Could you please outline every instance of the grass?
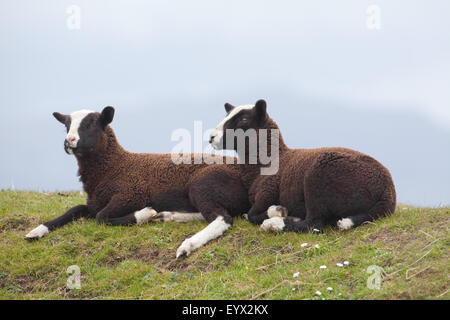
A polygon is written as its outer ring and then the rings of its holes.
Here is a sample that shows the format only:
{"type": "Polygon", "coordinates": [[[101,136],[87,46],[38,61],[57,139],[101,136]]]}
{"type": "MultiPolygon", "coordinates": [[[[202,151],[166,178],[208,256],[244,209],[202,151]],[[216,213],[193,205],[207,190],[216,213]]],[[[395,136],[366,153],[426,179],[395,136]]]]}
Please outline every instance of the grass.
{"type": "Polygon", "coordinates": [[[175,251],[182,241],[204,227],[206,222],[190,222],[185,224],[156,222],[134,227],[115,227],[100,225],[91,220],[81,220],[54,231],[41,240],[30,243],[23,239],[24,235],[39,224],[59,215],[72,206],[85,203],[85,195],[77,193],[49,193],[0,191],[0,299],[7,299],[397,299],[450,299],[449,248],[450,208],[415,208],[400,205],[394,215],[346,232],[330,228],[323,234],[267,233],[241,219],[235,219],[234,225],[224,236],[209,243],[185,259],[175,261],[175,251]],[[366,272],[371,264],[383,268],[384,276],[380,289],[369,289],[366,284],[370,274],[366,272]],[[65,284],[69,275],[65,272],[70,265],[78,265],[81,271],[81,289],[68,289],[65,284]],[[350,265],[336,266],[346,260],[350,265]]]}

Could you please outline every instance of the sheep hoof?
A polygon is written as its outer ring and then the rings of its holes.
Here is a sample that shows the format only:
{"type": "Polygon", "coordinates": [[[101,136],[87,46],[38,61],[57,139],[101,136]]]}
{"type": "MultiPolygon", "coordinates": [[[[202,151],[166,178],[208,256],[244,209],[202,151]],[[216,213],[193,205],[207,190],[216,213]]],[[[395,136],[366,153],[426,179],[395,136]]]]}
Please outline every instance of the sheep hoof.
{"type": "Polygon", "coordinates": [[[152,221],[161,221],[163,222],[170,221],[174,220],[172,219],[173,217],[172,212],[168,211],[162,211],[164,212],[157,213],[152,219],[152,221]]]}
{"type": "Polygon", "coordinates": [[[190,238],[187,239],[183,241],[183,242],[177,250],[176,255],[176,259],[189,256],[192,251],[194,250],[194,246],[190,238]]]}
{"type": "Polygon", "coordinates": [[[134,215],[136,220],[136,224],[140,224],[155,220],[158,216],[158,214],[153,208],[149,207],[146,207],[134,213],[134,215]]]}
{"type": "Polygon", "coordinates": [[[177,250],[176,259],[179,259],[186,258],[189,254],[186,250],[182,249],[184,250],[177,249],[179,250],[177,250]]]}
{"type": "Polygon", "coordinates": [[[279,231],[283,231],[283,230],[285,226],[284,219],[280,217],[272,217],[274,218],[267,219],[263,221],[260,228],[265,231],[273,231],[277,232],[279,231]]]}
{"type": "Polygon", "coordinates": [[[283,218],[288,216],[288,213],[286,208],[282,206],[278,205],[272,205],[267,211],[267,213],[269,218],[277,217],[281,217],[283,218]]]}
{"type": "Polygon", "coordinates": [[[152,208],[149,208],[150,219],[158,218],[161,215],[152,208]]]}
{"type": "Polygon", "coordinates": [[[40,225],[28,233],[25,237],[26,240],[31,241],[40,239],[40,238],[49,233],[49,228],[42,224],[40,225]]]}
{"type": "Polygon", "coordinates": [[[337,221],[337,226],[338,224],[339,229],[343,230],[347,230],[352,228],[354,224],[351,218],[344,218],[342,219],[337,221]]]}

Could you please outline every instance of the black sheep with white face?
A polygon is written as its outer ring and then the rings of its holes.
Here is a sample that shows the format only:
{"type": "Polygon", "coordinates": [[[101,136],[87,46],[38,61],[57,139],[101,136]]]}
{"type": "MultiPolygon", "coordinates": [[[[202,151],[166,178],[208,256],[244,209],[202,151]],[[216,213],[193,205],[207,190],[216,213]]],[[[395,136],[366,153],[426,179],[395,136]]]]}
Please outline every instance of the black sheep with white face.
{"type": "MultiPolygon", "coordinates": [[[[71,208],[63,215],[45,223],[30,231],[26,236],[27,240],[39,239],[53,230],[81,217],[94,218],[100,223],[115,225],[130,225],[153,221],[172,221],[183,222],[191,220],[205,220],[210,223],[207,227],[183,242],[177,250],[176,257],[186,256],[211,240],[222,235],[232,224],[233,217],[249,211],[248,191],[243,184],[236,166],[234,160],[223,156],[222,164],[194,163],[194,155],[190,154],[191,164],[176,164],[170,154],[156,154],[134,153],[124,150],[118,142],[110,125],[114,116],[114,108],[106,107],[100,113],[87,110],[82,110],[66,115],[55,112],[54,117],[66,126],[67,134],[64,143],[64,149],[69,154],[74,154],[78,163],[80,179],[88,197],[86,205],[81,205],[71,208]]],[[[209,159],[208,163],[214,163],[211,159],[212,155],[203,155],[203,159],[209,159]]]]}
{"type": "Polygon", "coordinates": [[[68,115],[61,114],[57,112],[53,113],[54,116],[57,120],[65,125],[67,130],[67,135],[64,141],[64,149],[69,154],[74,154],[80,156],[96,150],[98,144],[102,142],[106,127],[112,122],[114,115],[114,108],[110,107],[105,107],[101,113],[87,110],[78,111],[68,115]]]}
{"type": "MultiPolygon", "coordinates": [[[[241,129],[245,131],[251,129],[259,129],[264,128],[266,117],[266,105],[247,105],[236,107],[226,102],[225,107],[228,116],[220,123],[212,133],[210,138],[210,142],[214,148],[218,150],[225,149],[227,145],[227,130],[236,130],[241,129]]],[[[237,141],[235,140],[233,144],[233,150],[237,151],[237,141]]]]}
{"type": "MultiPolygon", "coordinates": [[[[325,225],[335,225],[344,230],[395,212],[396,194],[392,178],[388,170],[376,160],[369,156],[356,151],[344,148],[290,149],[284,144],[283,137],[279,134],[275,145],[268,135],[265,142],[259,138],[257,152],[261,153],[260,146],[266,143],[269,149],[278,151],[279,170],[275,174],[265,176],[260,174],[260,169],[264,166],[260,163],[254,165],[247,163],[239,167],[244,184],[248,189],[252,207],[248,214],[249,221],[255,224],[261,224],[263,230],[306,232],[310,230],[321,231],[325,225]]],[[[211,134],[210,142],[215,149],[236,149],[240,158],[250,153],[250,144],[246,144],[244,150],[240,150],[236,143],[232,146],[226,143],[228,135],[227,130],[254,130],[259,134],[264,128],[268,131],[277,130],[279,126],[268,116],[265,100],[258,100],[255,105],[247,105],[236,107],[225,103],[227,115],[211,134]]]]}

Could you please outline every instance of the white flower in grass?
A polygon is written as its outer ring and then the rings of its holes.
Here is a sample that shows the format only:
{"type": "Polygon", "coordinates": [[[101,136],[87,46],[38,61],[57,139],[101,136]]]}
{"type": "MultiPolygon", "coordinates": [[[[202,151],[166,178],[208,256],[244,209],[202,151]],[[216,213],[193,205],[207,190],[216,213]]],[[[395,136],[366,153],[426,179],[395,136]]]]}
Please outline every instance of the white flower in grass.
{"type": "Polygon", "coordinates": [[[323,294],[319,291],[316,291],[315,294],[320,296],[321,295],[323,294]]]}
{"type": "Polygon", "coordinates": [[[297,272],[293,274],[293,277],[296,278],[299,276],[299,272],[297,272]]]}
{"type": "Polygon", "coordinates": [[[292,291],[295,291],[296,289],[297,288],[292,288],[292,291]]]}
{"type": "Polygon", "coordinates": [[[339,267],[343,267],[343,265],[344,264],[340,263],[335,264],[339,267]]]}
{"type": "Polygon", "coordinates": [[[328,292],[329,291],[332,291],[334,289],[331,287],[327,287],[328,292]]]}
{"type": "Polygon", "coordinates": [[[327,266],[326,265],[322,265],[321,267],[320,265],[320,269],[327,269],[327,266]]]}
{"type": "Polygon", "coordinates": [[[313,246],[316,248],[320,248],[320,246],[321,245],[317,244],[313,246]]]}
{"type": "Polygon", "coordinates": [[[305,247],[309,244],[307,243],[303,243],[302,242],[301,247],[305,247]]]}
{"type": "Polygon", "coordinates": [[[350,264],[349,261],[344,261],[344,265],[349,265],[350,264]]]}

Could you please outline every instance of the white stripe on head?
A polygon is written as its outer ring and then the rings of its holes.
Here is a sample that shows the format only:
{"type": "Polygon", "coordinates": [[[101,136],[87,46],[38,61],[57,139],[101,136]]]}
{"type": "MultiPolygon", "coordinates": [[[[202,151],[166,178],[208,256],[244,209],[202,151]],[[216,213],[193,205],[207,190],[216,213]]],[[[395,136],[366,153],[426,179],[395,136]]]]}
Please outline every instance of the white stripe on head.
{"type": "Polygon", "coordinates": [[[68,141],[71,148],[76,148],[78,142],[80,138],[78,130],[80,125],[82,121],[88,114],[93,113],[94,113],[94,111],[86,110],[81,110],[79,111],[73,112],[70,116],[71,121],[69,130],[66,139],[68,141]]]}
{"type": "Polygon", "coordinates": [[[217,126],[211,134],[212,142],[211,141],[212,146],[216,149],[220,149],[222,138],[224,134],[224,132],[223,128],[226,122],[233,118],[235,116],[241,111],[244,110],[248,110],[252,109],[256,105],[243,105],[241,106],[235,107],[217,126]]]}

